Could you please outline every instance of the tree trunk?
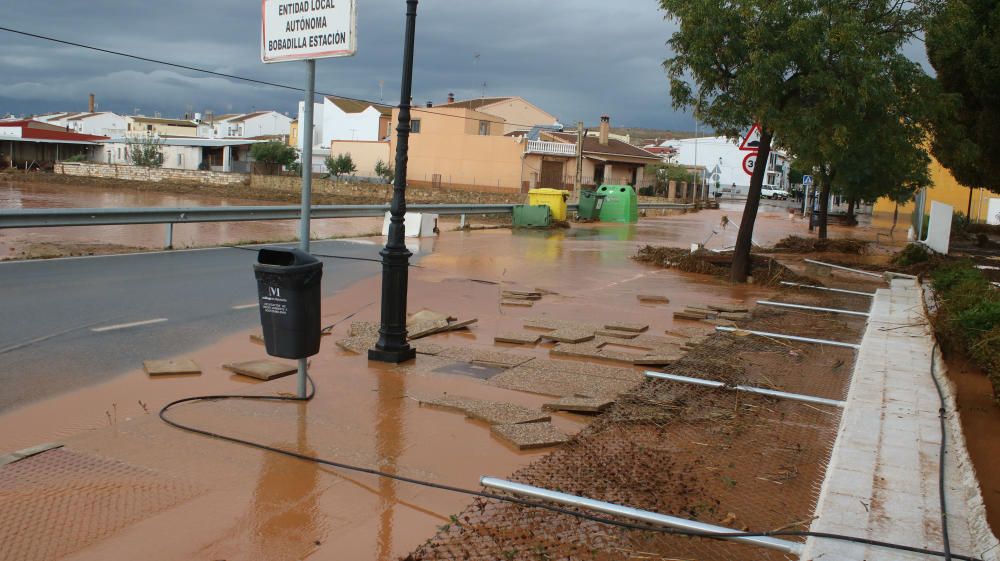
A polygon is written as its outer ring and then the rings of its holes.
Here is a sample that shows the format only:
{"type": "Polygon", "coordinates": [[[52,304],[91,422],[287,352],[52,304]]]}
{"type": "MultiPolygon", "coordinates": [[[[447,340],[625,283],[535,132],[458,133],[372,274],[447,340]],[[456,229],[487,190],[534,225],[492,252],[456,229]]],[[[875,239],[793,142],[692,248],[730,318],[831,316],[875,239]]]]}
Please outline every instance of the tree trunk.
{"type": "Polygon", "coordinates": [[[821,187],[819,206],[818,229],[818,239],[826,239],[828,236],[827,228],[828,222],[828,216],[830,193],[830,187],[832,173],[828,174],[822,171],[820,175],[821,187]]]}
{"type": "Polygon", "coordinates": [[[763,181],[771,148],[772,134],[762,127],[756,162],[751,179],[745,207],[742,217],[735,247],[730,276],[731,281],[737,283],[745,283],[750,273],[752,240],[754,225],[759,206],[763,181]]]}
{"type": "Polygon", "coordinates": [[[853,226],[858,224],[855,218],[855,210],[856,202],[855,198],[852,197],[848,199],[847,217],[846,215],[847,224],[853,226]]]}
{"type": "Polygon", "coordinates": [[[897,224],[898,219],[899,203],[895,203],[894,209],[892,225],[890,229],[889,234],[890,239],[893,239],[894,230],[897,224]]]}

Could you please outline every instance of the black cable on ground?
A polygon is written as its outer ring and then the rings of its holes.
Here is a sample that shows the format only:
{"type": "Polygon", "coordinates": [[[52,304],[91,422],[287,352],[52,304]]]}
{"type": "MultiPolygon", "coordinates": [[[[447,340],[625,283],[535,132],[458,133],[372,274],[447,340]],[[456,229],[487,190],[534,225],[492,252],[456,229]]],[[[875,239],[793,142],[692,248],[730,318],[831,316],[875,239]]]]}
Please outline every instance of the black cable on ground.
{"type": "MultiPolygon", "coordinates": [[[[187,425],[170,419],[166,414],[170,409],[180,404],[197,401],[213,401],[230,399],[272,401],[308,402],[315,396],[316,386],[312,378],[307,376],[310,388],[306,397],[230,395],[214,395],[187,397],[170,402],[159,411],[159,418],[169,425],[182,430],[302,460],[332,467],[386,478],[402,482],[475,497],[495,500],[533,508],[538,508],[603,524],[631,530],[648,531],[681,536],[725,540],[737,537],[812,537],[838,540],[942,557],[948,560],[983,561],[973,557],[886,542],[864,538],[821,532],[795,531],[708,533],[626,522],[607,517],[588,514],[542,502],[470,489],[403,476],[374,469],[320,458],[187,425]]],[[[337,323],[344,321],[352,316],[347,316],[337,323]]]]}
{"type": "Polygon", "coordinates": [[[941,442],[939,452],[939,496],[941,515],[942,536],[944,552],[943,556],[946,561],[950,561],[953,557],[950,548],[950,540],[948,530],[948,524],[946,498],[945,469],[946,439],[946,407],[944,394],[936,374],[935,357],[938,346],[937,340],[932,347],[930,372],[940,399],[940,406],[938,411],[940,423],[941,442]]]}

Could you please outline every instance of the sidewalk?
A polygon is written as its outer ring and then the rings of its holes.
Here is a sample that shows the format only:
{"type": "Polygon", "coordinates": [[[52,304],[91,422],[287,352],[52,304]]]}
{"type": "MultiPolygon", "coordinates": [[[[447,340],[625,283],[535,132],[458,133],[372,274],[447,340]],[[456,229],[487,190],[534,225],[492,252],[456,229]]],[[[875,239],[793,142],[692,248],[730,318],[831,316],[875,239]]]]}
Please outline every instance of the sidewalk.
{"type": "MultiPolygon", "coordinates": [[[[894,279],[890,288],[878,290],[859,354],[841,426],[811,530],[854,536],[943,551],[939,487],[940,445],[939,398],[931,372],[934,339],[924,308],[923,290],[914,279],[894,279]]],[[[978,484],[964,444],[950,388],[939,353],[934,353],[935,373],[945,393],[947,409],[945,471],[947,519],[951,553],[976,556],[988,561],[1000,558],[997,541],[986,522],[978,484]]],[[[885,561],[941,559],[933,556],[819,538],[809,538],[803,560],[885,561]]]]}

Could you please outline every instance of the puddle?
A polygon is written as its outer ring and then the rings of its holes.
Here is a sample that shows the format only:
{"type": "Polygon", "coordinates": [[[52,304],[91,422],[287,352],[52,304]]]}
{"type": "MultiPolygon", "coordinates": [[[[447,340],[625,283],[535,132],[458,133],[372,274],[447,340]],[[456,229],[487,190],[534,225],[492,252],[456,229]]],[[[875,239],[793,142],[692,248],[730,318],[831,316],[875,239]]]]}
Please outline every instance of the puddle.
{"type": "Polygon", "coordinates": [[[468,376],[483,380],[487,380],[498,374],[504,372],[505,368],[465,363],[455,363],[435,369],[431,372],[443,374],[454,374],[468,376]]]}

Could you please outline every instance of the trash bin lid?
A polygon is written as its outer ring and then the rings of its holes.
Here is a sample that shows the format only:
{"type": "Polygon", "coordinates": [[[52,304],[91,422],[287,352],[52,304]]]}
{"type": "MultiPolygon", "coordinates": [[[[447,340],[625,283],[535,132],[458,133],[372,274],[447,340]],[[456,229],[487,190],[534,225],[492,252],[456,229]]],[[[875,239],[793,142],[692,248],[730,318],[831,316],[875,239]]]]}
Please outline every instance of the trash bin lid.
{"type": "Polygon", "coordinates": [[[569,190],[565,190],[550,188],[537,188],[529,190],[529,194],[535,194],[558,195],[565,195],[569,194],[569,190]]]}
{"type": "Polygon", "coordinates": [[[258,253],[258,264],[276,268],[300,267],[320,263],[318,259],[307,253],[296,248],[272,247],[261,248],[258,253]]]}

